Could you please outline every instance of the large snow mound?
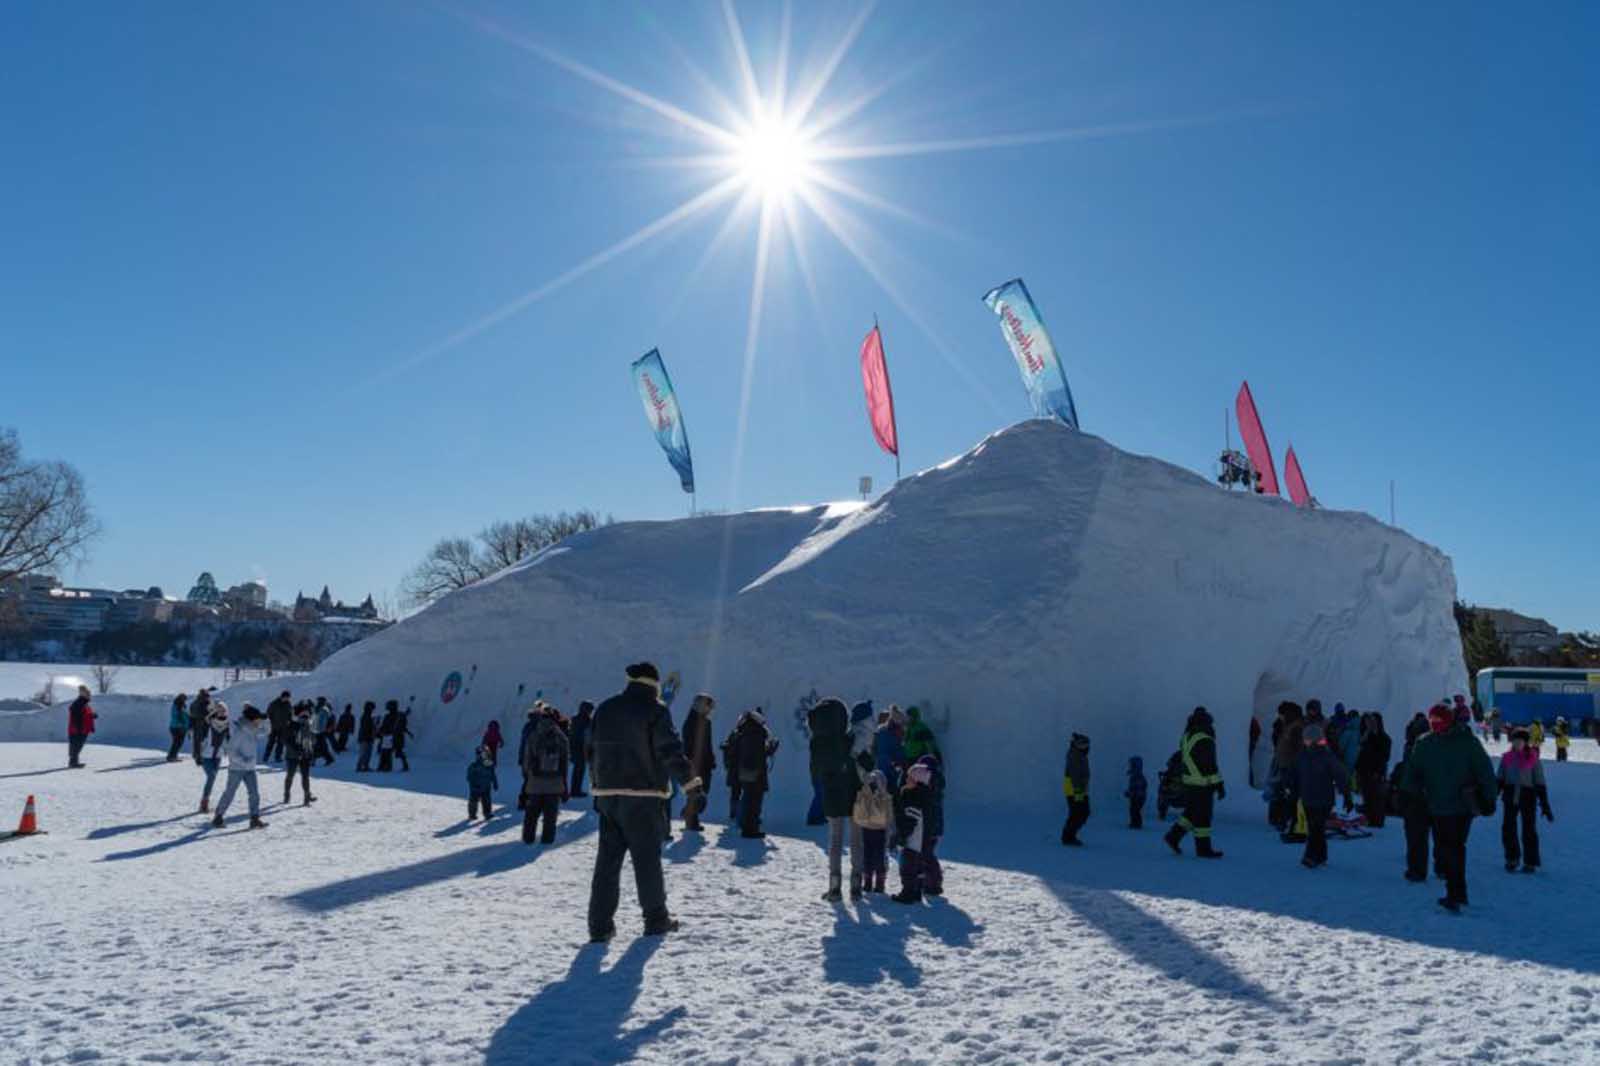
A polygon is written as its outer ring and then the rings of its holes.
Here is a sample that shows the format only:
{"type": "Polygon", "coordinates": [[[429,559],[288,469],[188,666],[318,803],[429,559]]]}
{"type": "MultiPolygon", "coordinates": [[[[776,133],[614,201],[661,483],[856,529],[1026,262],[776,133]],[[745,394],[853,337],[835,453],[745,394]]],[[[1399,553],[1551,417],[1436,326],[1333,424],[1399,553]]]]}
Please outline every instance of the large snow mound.
{"type": "MultiPolygon", "coordinates": [[[[567,710],[620,688],[623,664],[645,657],[682,676],[682,690],[715,693],[723,728],[744,708],[762,705],[784,739],[774,788],[795,796],[809,792],[800,711],[816,695],[920,705],[928,712],[949,761],[952,811],[976,803],[1031,807],[1058,803],[1064,746],[1073,730],[1092,736],[1097,799],[1116,800],[1127,756],[1142,755],[1151,770],[1175,748],[1187,712],[1203,703],[1217,716],[1224,773],[1243,784],[1249,717],[1268,719],[1280,698],[1314,696],[1401,716],[1466,685],[1454,615],[1455,577],[1444,553],[1364,514],[1295,508],[1283,500],[1228,493],[1190,472],[1047,421],[1028,421],[993,435],[967,454],[905,480],[870,506],[824,506],[617,524],[578,535],[335,655],[292,688],[345,701],[394,698],[411,705],[417,751],[469,753],[488,719],[514,720],[538,693],[567,710]]],[[[260,703],[283,686],[264,681],[235,691],[260,703]]]]}

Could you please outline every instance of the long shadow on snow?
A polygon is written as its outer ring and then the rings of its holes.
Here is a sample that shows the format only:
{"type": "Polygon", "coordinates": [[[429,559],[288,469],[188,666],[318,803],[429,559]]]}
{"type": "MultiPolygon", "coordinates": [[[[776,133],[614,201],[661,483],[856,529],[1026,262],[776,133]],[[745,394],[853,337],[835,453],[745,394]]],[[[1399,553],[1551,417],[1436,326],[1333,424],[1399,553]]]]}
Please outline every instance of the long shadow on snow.
{"type": "Polygon", "coordinates": [[[610,1066],[634,1061],[645,1046],[676,1024],[687,1012],[683,1006],[675,1007],[643,1025],[623,1031],[642,987],[645,965],[662,944],[661,937],[636,938],[610,969],[600,969],[608,948],[603,944],[581,947],[564,977],[549,984],[515,1013],[493,1034],[485,1054],[484,1066],[521,1066],[533,1062],[555,1066],[562,1063],[603,1064],[610,1066]]]}
{"type": "MultiPolygon", "coordinates": [[[[284,902],[312,912],[327,912],[467,875],[490,877],[523,867],[537,860],[549,848],[542,846],[523,845],[519,842],[479,845],[438,857],[326,884],[284,897],[284,902]]],[[[597,824],[593,818],[581,817],[559,825],[555,847],[571,843],[593,832],[597,824]]]]}
{"type": "Polygon", "coordinates": [[[120,766],[114,766],[94,771],[100,774],[149,768],[168,764],[166,758],[162,757],[134,761],[120,766]]]}
{"type": "Polygon", "coordinates": [[[92,840],[97,840],[191,819],[197,817],[196,811],[190,810],[182,814],[167,818],[138,823],[130,823],[114,826],[106,826],[94,829],[87,834],[85,839],[92,840]]]}
{"type": "Polygon", "coordinates": [[[716,848],[733,851],[732,866],[737,867],[751,867],[763,864],[767,861],[770,853],[778,849],[771,837],[756,839],[748,839],[740,836],[736,826],[729,826],[720,834],[716,848]]]}
{"type": "Polygon", "coordinates": [[[1468,850],[1468,883],[1474,904],[1463,918],[1446,914],[1434,904],[1443,887],[1436,881],[1413,885],[1402,880],[1404,840],[1400,822],[1391,820],[1371,838],[1331,843],[1330,866],[1314,872],[1299,869],[1300,846],[1281,844],[1272,832],[1253,820],[1231,818],[1218,824],[1218,846],[1228,853],[1223,861],[1207,863],[1190,856],[1171,856],[1159,839],[1160,822],[1139,833],[1091,820],[1084,849],[1061,849],[1048,836],[1023,829],[1002,831],[982,839],[952,838],[947,848],[949,859],[1035,875],[1071,911],[1097,927],[1135,959],[1177,979],[1235,998],[1267,1002],[1269,994],[1180,930],[1114,893],[1129,892],[1282,916],[1334,929],[1345,929],[1485,956],[1498,956],[1593,973],[1600,972],[1600,938],[1567,936],[1554,926],[1548,933],[1509,940],[1491,934],[1474,916],[1488,917],[1498,908],[1538,904],[1557,912],[1588,909],[1592,895],[1586,872],[1547,872],[1562,843],[1545,840],[1547,871],[1534,878],[1507,878],[1501,867],[1499,815],[1474,819],[1468,850]],[[1536,894],[1521,886],[1538,879],[1536,894]]]}
{"type": "Polygon", "coordinates": [[[973,936],[983,930],[967,913],[943,898],[926,905],[900,905],[879,896],[869,905],[835,905],[834,931],[821,939],[825,981],[868,987],[887,977],[910,989],[920,985],[921,972],[910,959],[907,948],[912,932],[919,929],[951,948],[971,948],[973,936]]]}
{"type": "Polygon", "coordinates": [[[70,767],[64,766],[58,766],[53,768],[18,772],[6,774],[0,774],[0,780],[39,776],[61,772],[71,769],[70,767]]]}

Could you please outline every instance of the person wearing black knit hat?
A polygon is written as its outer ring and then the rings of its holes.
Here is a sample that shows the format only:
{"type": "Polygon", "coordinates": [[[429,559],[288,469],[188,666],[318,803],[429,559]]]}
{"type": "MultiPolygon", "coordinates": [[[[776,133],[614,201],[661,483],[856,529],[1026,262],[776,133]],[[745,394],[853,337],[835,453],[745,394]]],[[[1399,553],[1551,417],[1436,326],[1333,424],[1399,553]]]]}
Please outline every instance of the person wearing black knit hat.
{"type": "Polygon", "coordinates": [[[1195,839],[1195,855],[1202,858],[1221,858],[1223,853],[1212,847],[1212,819],[1214,800],[1225,797],[1225,787],[1218,768],[1213,720],[1206,707],[1196,707],[1188,719],[1180,749],[1182,768],[1182,785],[1185,799],[1184,814],[1165,835],[1164,840],[1175,853],[1182,854],[1181,841],[1186,832],[1192,832],[1195,839]]]}
{"type": "Polygon", "coordinates": [[[663,935],[679,928],[669,912],[660,852],[668,831],[664,808],[671,795],[671,780],[679,781],[691,802],[697,803],[704,782],[691,776],[690,765],[667,708],[660,700],[660,673],[652,663],[644,662],[629,665],[625,690],[603,702],[594,714],[589,734],[587,759],[592,777],[591,791],[599,819],[599,837],[588,911],[589,933],[593,942],[607,942],[615,933],[614,917],[619,903],[621,867],[624,859],[631,857],[646,935],[663,935]]]}

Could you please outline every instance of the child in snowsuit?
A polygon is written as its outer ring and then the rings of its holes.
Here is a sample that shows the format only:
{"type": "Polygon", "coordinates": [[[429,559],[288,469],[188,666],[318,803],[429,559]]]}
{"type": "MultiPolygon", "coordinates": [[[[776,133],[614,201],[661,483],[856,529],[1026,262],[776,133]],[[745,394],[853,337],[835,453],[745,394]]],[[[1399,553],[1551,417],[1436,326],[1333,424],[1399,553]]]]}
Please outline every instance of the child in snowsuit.
{"type": "Polygon", "coordinates": [[[1557,717],[1553,731],[1556,749],[1556,762],[1568,762],[1568,750],[1570,742],[1570,734],[1567,720],[1563,717],[1557,717]]]}
{"type": "Polygon", "coordinates": [[[497,764],[499,750],[504,743],[498,719],[490,721],[482,737],[481,745],[490,755],[491,764],[497,764]]]}
{"type": "Polygon", "coordinates": [[[1071,846],[1082,846],[1077,834],[1089,819],[1090,809],[1088,788],[1090,774],[1088,760],[1089,738],[1079,733],[1072,733],[1066,756],[1063,783],[1063,790],[1068,804],[1068,815],[1061,834],[1061,844],[1071,846]]]}
{"type": "Polygon", "coordinates": [[[1143,828],[1142,812],[1147,798],[1148,783],[1143,771],[1142,757],[1134,756],[1129,759],[1127,774],[1128,786],[1123,796],[1129,800],[1129,827],[1135,829],[1143,828]]]}
{"type": "Polygon", "coordinates": [[[469,790],[468,805],[468,822],[475,820],[480,804],[486,821],[492,817],[492,792],[498,789],[498,779],[492,756],[486,747],[480,746],[476,750],[474,759],[465,770],[469,790]]]}
{"type": "Polygon", "coordinates": [[[852,813],[852,821],[859,831],[862,844],[862,871],[864,892],[885,893],[887,831],[894,814],[894,805],[882,773],[874,769],[868,773],[865,783],[857,794],[852,813]]]}
{"type": "Polygon", "coordinates": [[[930,754],[921,756],[914,765],[921,765],[929,769],[929,795],[926,805],[926,816],[921,853],[923,895],[940,897],[943,893],[942,867],[937,855],[937,847],[944,834],[945,825],[943,804],[946,788],[946,781],[939,756],[930,754]]]}
{"type": "Polygon", "coordinates": [[[928,837],[927,833],[930,809],[933,801],[931,784],[932,772],[927,765],[919,762],[908,768],[904,776],[905,782],[894,802],[894,812],[897,834],[901,847],[901,861],[900,865],[901,891],[892,897],[895,902],[909,904],[920,903],[923,898],[924,850],[928,837]]]}
{"type": "Polygon", "coordinates": [[[1303,807],[1306,826],[1306,835],[1302,863],[1308,869],[1317,868],[1327,863],[1326,822],[1333,811],[1335,791],[1343,795],[1347,808],[1350,802],[1349,774],[1342,763],[1329,747],[1319,726],[1312,724],[1305,727],[1303,734],[1304,746],[1292,769],[1291,789],[1295,800],[1303,807]]]}
{"type": "Polygon", "coordinates": [[[1497,775],[1503,810],[1502,833],[1506,871],[1513,872],[1519,869],[1525,873],[1534,873],[1541,864],[1540,848],[1535,811],[1536,805],[1548,822],[1554,820],[1537,748],[1530,746],[1528,729],[1517,727],[1511,731],[1511,749],[1501,757],[1497,775]]]}

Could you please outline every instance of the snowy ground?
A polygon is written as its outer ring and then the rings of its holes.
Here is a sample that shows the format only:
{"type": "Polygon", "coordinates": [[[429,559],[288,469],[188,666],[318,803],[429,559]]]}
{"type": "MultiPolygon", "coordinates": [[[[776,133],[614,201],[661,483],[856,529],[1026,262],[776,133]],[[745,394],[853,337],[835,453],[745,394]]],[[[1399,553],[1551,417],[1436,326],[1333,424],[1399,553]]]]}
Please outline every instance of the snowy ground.
{"type": "MultiPolygon", "coordinates": [[[[234,672],[219,667],[115,666],[112,691],[119,694],[172,696],[181,691],[192,694],[202,687],[226,685],[234,672]]],[[[96,688],[92,664],[78,664],[17,662],[0,662],[0,700],[32,700],[48,681],[53,682],[55,702],[71,700],[79,683],[96,688]]]]}
{"type": "MultiPolygon", "coordinates": [[[[1228,858],[1209,864],[1164,853],[1155,828],[1131,833],[1112,810],[1097,811],[1080,852],[1055,845],[1056,813],[1021,827],[951,810],[947,898],[924,907],[826,905],[817,835],[784,820],[794,796],[774,796],[779,835],[761,844],[710,833],[669,845],[668,886],[684,931],[666,940],[641,940],[629,884],[612,946],[584,946],[584,908],[593,850],[593,817],[571,805],[555,848],[522,847],[510,813],[468,828],[455,760],[395,776],[349,775],[349,759],[316,785],[318,805],[270,809],[268,831],[210,830],[196,813],[199,771],[140,749],[90,745],[87,771],[65,772],[60,745],[0,743],[0,810],[8,820],[32,791],[49,835],[0,845],[0,877],[9,932],[0,949],[0,1062],[459,1063],[1072,1063],[1580,1063],[1600,1061],[1600,939],[1592,924],[1600,898],[1600,753],[1577,741],[1574,764],[1549,766],[1557,823],[1543,826],[1547,871],[1530,878],[1501,871],[1496,825],[1478,821],[1472,835],[1470,913],[1452,918],[1433,904],[1439,888],[1402,882],[1398,824],[1365,841],[1334,842],[1331,867],[1308,873],[1263,824],[1255,797],[1229,795],[1217,837],[1228,858]]],[[[264,775],[264,799],[281,799],[281,776],[264,775]]]]}

